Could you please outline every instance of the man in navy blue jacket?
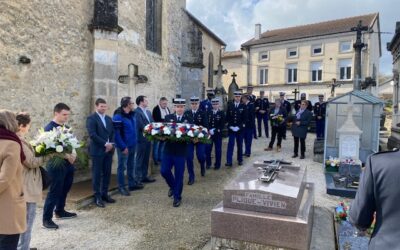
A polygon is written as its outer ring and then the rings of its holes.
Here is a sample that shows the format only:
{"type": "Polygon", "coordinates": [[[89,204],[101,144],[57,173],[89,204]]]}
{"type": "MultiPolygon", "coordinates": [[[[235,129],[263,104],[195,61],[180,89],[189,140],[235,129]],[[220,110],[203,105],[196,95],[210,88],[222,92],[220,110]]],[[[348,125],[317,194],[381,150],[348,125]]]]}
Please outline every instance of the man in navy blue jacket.
{"type": "Polygon", "coordinates": [[[92,161],[92,183],[96,207],[105,207],[104,202],[111,203],[116,202],[108,194],[108,190],[110,181],[112,162],[114,151],[114,129],[111,117],[105,114],[108,108],[105,100],[101,98],[98,98],[95,103],[95,107],[96,111],[87,118],[86,126],[90,139],[89,151],[92,161]]]}
{"type": "MultiPolygon", "coordinates": [[[[188,143],[180,143],[168,141],[165,144],[165,148],[163,153],[161,169],[160,171],[162,175],[168,184],[169,188],[168,196],[171,197],[173,196],[173,207],[179,207],[181,203],[182,196],[184,174],[185,168],[185,161],[187,153],[188,147],[188,143]],[[172,168],[174,168],[174,175],[172,172],[172,168]]],[[[189,123],[189,118],[184,114],[186,99],[176,98],[173,100],[175,112],[174,114],[170,114],[165,117],[165,122],[172,123],[189,123]]]]}
{"type": "MultiPolygon", "coordinates": [[[[205,152],[205,144],[200,143],[194,144],[190,143],[188,146],[187,163],[187,167],[189,175],[188,185],[192,185],[194,183],[195,179],[194,166],[193,162],[194,156],[194,151],[196,148],[196,154],[201,170],[201,176],[204,176],[206,171],[205,164],[206,159],[205,152]]],[[[187,110],[185,113],[189,120],[189,123],[207,128],[208,126],[208,122],[206,112],[199,109],[199,98],[194,96],[190,98],[191,105],[191,109],[187,110]]]]}
{"type": "Polygon", "coordinates": [[[131,99],[131,97],[123,97],[121,100],[121,107],[117,109],[114,113],[113,120],[115,131],[115,141],[117,150],[118,160],[117,176],[118,182],[118,188],[121,195],[128,196],[131,194],[126,190],[125,183],[125,177],[124,172],[127,171],[128,181],[128,187],[130,191],[144,188],[142,184],[137,180],[136,180],[134,175],[135,153],[137,141],[136,128],[136,121],[135,116],[133,111],[134,107],[134,103],[131,99]]]}
{"type": "Polygon", "coordinates": [[[244,104],[240,102],[242,94],[241,91],[234,91],[234,102],[230,103],[227,110],[226,115],[226,119],[228,126],[229,131],[227,136],[229,136],[228,141],[226,162],[225,166],[232,167],[232,161],[235,142],[236,139],[237,151],[237,158],[239,166],[243,164],[243,137],[245,126],[245,122],[247,119],[247,110],[244,104]]]}
{"type": "MultiPolygon", "coordinates": [[[[58,219],[67,219],[76,217],[78,214],[65,211],[66,197],[71,188],[75,169],[73,165],[76,158],[76,154],[66,154],[64,162],[61,166],[55,166],[50,162],[46,167],[49,175],[52,180],[44,205],[43,212],[43,227],[50,229],[58,229],[58,225],[52,221],[53,211],[58,219]]],[[[64,126],[67,121],[68,121],[70,113],[70,109],[65,103],[57,103],[54,108],[54,119],[43,129],[46,131],[50,131],[60,126],[64,126]]]]}

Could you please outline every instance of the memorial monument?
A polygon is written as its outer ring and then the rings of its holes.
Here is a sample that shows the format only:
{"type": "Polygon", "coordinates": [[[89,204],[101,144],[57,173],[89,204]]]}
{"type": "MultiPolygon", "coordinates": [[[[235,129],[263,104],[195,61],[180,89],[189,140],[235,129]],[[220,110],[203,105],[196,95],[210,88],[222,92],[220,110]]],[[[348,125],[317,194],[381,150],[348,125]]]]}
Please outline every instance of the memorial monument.
{"type": "Polygon", "coordinates": [[[212,249],[226,248],[231,249],[277,249],[309,249],[311,235],[313,212],[314,185],[306,182],[306,166],[295,166],[281,162],[274,161],[273,164],[282,164],[278,167],[272,168],[277,171],[274,179],[264,182],[259,179],[264,176],[263,170],[270,167],[271,162],[264,162],[260,157],[254,166],[249,166],[236,178],[224,188],[223,199],[212,211],[211,220],[212,249]]]}

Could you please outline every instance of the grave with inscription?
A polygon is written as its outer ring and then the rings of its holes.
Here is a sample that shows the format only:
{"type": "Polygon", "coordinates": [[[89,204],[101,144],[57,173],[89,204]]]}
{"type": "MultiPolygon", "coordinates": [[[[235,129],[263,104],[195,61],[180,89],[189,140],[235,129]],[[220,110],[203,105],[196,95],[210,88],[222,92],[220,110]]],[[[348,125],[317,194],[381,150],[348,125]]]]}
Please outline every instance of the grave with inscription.
{"type": "Polygon", "coordinates": [[[306,167],[291,165],[283,162],[278,168],[273,168],[276,173],[273,179],[267,182],[261,180],[266,171],[259,171],[272,163],[264,162],[263,158],[258,158],[254,165],[246,166],[243,172],[224,188],[223,199],[212,211],[211,218],[212,249],[226,248],[231,249],[274,249],[278,247],[284,249],[309,249],[312,225],[314,189],[313,184],[306,182],[306,167]]]}
{"type": "Polygon", "coordinates": [[[378,152],[379,146],[379,134],[380,116],[383,106],[383,102],[376,97],[365,91],[354,90],[346,94],[337,97],[327,102],[326,125],[326,129],[324,155],[325,162],[324,162],[327,193],[333,195],[345,197],[354,198],[358,187],[358,183],[362,165],[370,154],[378,152]]]}

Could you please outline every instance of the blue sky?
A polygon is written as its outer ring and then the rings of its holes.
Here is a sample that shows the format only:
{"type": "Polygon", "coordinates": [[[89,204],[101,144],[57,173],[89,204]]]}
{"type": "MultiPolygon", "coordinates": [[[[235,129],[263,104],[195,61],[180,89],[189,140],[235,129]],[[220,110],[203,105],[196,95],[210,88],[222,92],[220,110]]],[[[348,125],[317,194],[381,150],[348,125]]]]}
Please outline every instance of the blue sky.
{"type": "Polygon", "coordinates": [[[187,0],[187,9],[191,12],[221,38],[228,44],[227,50],[239,50],[240,44],[250,39],[254,36],[254,24],[259,22],[262,26],[262,32],[268,30],[324,21],[378,12],[380,13],[380,22],[381,32],[386,32],[381,34],[382,46],[382,54],[380,66],[380,72],[384,74],[391,74],[392,70],[392,59],[390,54],[386,49],[386,43],[392,39],[395,28],[396,21],[400,21],[400,17],[399,12],[400,4],[399,0],[289,0],[187,0]]]}

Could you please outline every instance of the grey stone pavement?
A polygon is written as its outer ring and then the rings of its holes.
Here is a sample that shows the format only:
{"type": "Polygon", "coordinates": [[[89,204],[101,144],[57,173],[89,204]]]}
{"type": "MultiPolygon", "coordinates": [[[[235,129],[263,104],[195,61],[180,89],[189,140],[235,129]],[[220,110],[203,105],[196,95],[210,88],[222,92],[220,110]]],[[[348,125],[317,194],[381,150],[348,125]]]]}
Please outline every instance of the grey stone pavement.
{"type": "MultiPolygon", "coordinates": [[[[79,217],[68,220],[54,220],[61,228],[54,231],[50,231],[41,227],[42,208],[38,208],[32,238],[31,246],[40,249],[180,249],[210,249],[210,222],[211,209],[222,200],[223,187],[241,171],[246,167],[251,166],[252,159],[245,159],[245,166],[238,167],[237,165],[230,169],[223,166],[219,171],[208,170],[205,177],[200,177],[198,165],[196,171],[197,175],[195,185],[187,186],[187,170],[185,174],[185,181],[182,204],[179,208],[172,207],[172,199],[167,197],[168,188],[164,180],[159,174],[155,175],[156,183],[147,184],[143,190],[132,192],[130,197],[123,197],[117,194],[113,196],[118,202],[103,209],[92,206],[77,211],[79,217]]],[[[338,197],[330,196],[325,193],[325,183],[322,165],[312,161],[312,150],[314,138],[314,134],[308,134],[306,159],[300,161],[297,157],[295,163],[308,166],[307,181],[315,183],[315,210],[313,234],[311,249],[334,249],[332,215],[330,211],[340,201],[338,197]]],[[[265,159],[278,158],[291,159],[293,147],[293,140],[288,130],[288,139],[282,143],[282,153],[263,151],[267,144],[267,139],[263,137],[253,141],[253,156],[265,156],[265,159]]],[[[223,165],[225,162],[225,151],[222,158],[223,165]]],[[[222,149],[226,149],[226,139],[222,149]]]]}

